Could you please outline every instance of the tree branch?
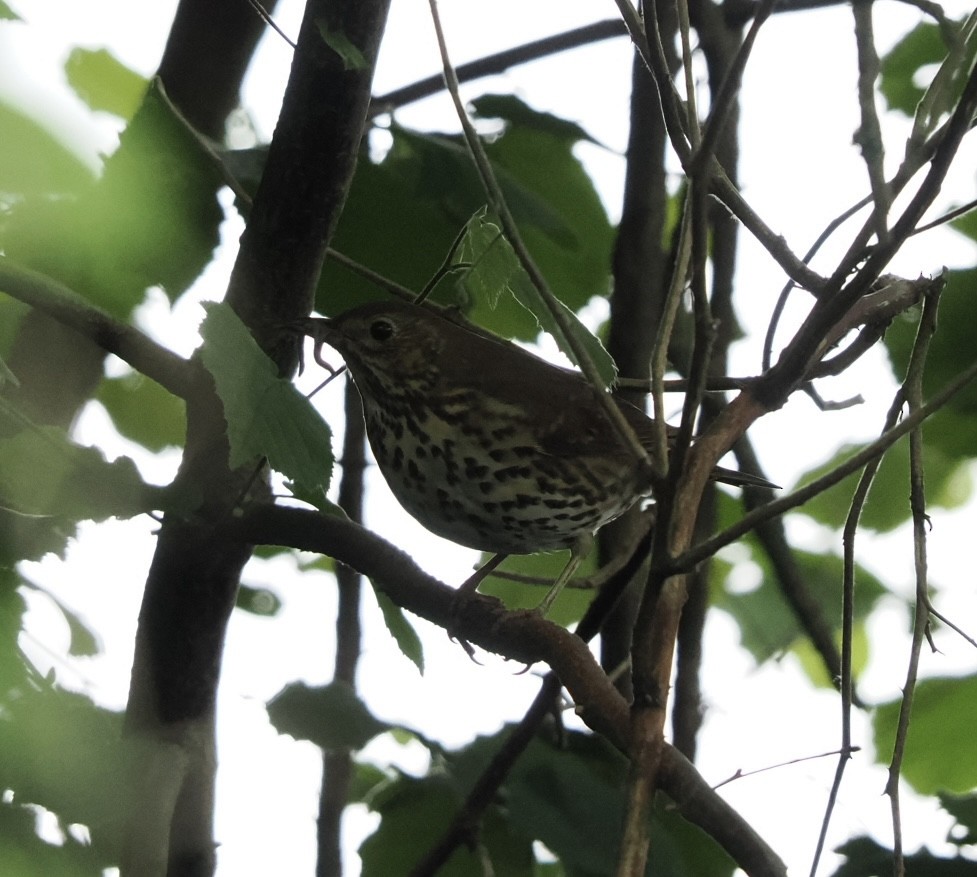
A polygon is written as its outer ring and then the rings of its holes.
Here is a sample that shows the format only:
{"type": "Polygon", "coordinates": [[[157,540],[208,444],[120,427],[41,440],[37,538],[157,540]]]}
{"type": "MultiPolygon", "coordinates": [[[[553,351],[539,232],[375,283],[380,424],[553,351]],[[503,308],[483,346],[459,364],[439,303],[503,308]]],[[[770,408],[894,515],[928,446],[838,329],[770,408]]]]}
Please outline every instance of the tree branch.
{"type": "MultiPolygon", "coordinates": [[[[460,83],[502,73],[513,67],[595,42],[626,35],[627,31],[620,19],[609,19],[596,22],[499,52],[458,66],[455,71],[460,83]]],[[[371,117],[388,112],[439,93],[445,90],[444,74],[436,74],[373,98],[369,113],[371,117]]]]}
{"type": "MultiPolygon", "coordinates": [[[[143,841],[167,835],[171,847],[163,858],[169,877],[210,874],[214,869],[213,815],[215,703],[226,628],[250,545],[215,534],[214,524],[232,512],[243,494],[267,492],[263,483],[253,484],[253,471],[229,471],[226,429],[219,399],[213,394],[188,404],[188,441],[176,484],[201,500],[191,517],[166,516],[147,581],[138,627],[126,727],[144,753],[135,774],[159,756],[182,784],[171,814],[160,813],[137,796],[142,789],[135,784],[124,874],[158,873],[161,851],[143,841]],[[152,812],[153,823],[141,816],[152,812]]],[[[231,278],[227,298],[283,373],[293,371],[298,359],[299,339],[280,325],[309,314],[324,255],[343,204],[362,134],[376,56],[388,6],[387,0],[308,0],[278,125],[231,278]],[[331,32],[358,48],[363,63],[352,64],[326,42],[331,32]]]]}
{"type": "Polygon", "coordinates": [[[115,355],[175,395],[185,399],[189,397],[195,384],[194,367],[187,361],[158,344],[134,327],[105,313],[65,285],[43,274],[19,266],[0,255],[0,289],[12,297],[46,314],[94,343],[104,351],[115,355]]]}
{"type": "MultiPolygon", "coordinates": [[[[357,569],[400,606],[491,652],[528,665],[542,660],[552,668],[578,705],[578,713],[591,728],[625,751],[629,751],[629,708],[580,637],[532,613],[507,611],[498,600],[478,594],[458,605],[455,591],[421,570],[411,557],[355,523],[307,510],[262,504],[248,507],[238,516],[226,519],[217,527],[221,535],[251,544],[281,545],[324,554],[357,569]]],[[[762,877],[781,877],[787,872],[777,856],[736,812],[715,793],[690,763],[672,747],[666,746],[662,754],[662,789],[674,799],[683,815],[713,836],[748,873],[762,877]]]]}

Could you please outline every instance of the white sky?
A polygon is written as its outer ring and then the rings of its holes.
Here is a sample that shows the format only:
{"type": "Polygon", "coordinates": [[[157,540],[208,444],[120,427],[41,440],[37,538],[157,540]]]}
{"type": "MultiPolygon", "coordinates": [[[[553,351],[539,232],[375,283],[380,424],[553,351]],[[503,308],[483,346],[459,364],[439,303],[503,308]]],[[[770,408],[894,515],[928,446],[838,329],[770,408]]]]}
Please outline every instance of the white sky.
{"type": "MultiPolygon", "coordinates": [[[[230,625],[220,697],[219,874],[312,873],[319,756],[314,747],[278,736],[268,724],[263,703],[289,681],[326,682],[331,675],[334,606],[332,581],[321,573],[295,577],[291,561],[252,562],[245,581],[269,587],[284,599],[282,615],[271,621],[237,612],[230,625]]],[[[743,113],[742,189],[753,207],[800,252],[831,218],[865,190],[865,172],[850,138],[856,124],[851,11],[840,8],[774,18],[764,29],[747,72],[743,113]]],[[[14,97],[95,156],[113,150],[118,126],[104,115],[94,119],[69,92],[60,71],[70,47],[110,48],[119,59],[149,76],[158,62],[175,3],[129,4],[117,0],[14,2],[29,24],[0,27],[0,94],[14,97]]],[[[700,769],[709,780],[837,748],[840,736],[837,699],[832,692],[812,692],[792,656],[757,670],[738,646],[738,630],[719,612],[708,621],[704,695],[709,710],[700,746],[700,769]]],[[[60,680],[115,708],[124,707],[141,586],[153,551],[153,521],[142,519],[86,527],[65,563],[49,560],[26,571],[89,619],[103,637],[104,654],[94,661],[65,660],[66,633],[56,611],[42,599],[33,599],[27,647],[42,667],[54,666],[60,680]],[[105,563],[127,545],[126,564],[105,563]]],[[[489,657],[481,667],[467,661],[441,630],[414,619],[425,635],[427,671],[423,679],[389,641],[367,588],[364,601],[365,637],[360,674],[363,695],[378,717],[412,725],[454,746],[519,717],[538,689],[535,677],[489,657]]],[[[630,60],[626,41],[617,39],[466,87],[466,94],[512,90],[536,107],[577,120],[611,150],[580,146],[614,215],[622,187],[630,60]]],[[[881,353],[838,382],[837,397],[861,390],[868,403],[857,410],[822,415],[805,399],[794,400],[751,431],[772,476],[784,485],[846,440],[874,436],[891,395],[877,380],[881,353]]],[[[835,760],[826,758],[772,771],[725,786],[722,792],[778,850],[795,874],[807,873],[835,760]]],[[[454,63],[614,14],[611,1],[496,0],[491,4],[444,0],[442,10],[454,63]]],[[[395,0],[374,89],[380,93],[439,70],[425,0],[395,0]]],[[[396,506],[373,470],[368,513],[371,527],[417,553],[423,566],[450,583],[463,580],[475,554],[432,537],[396,506]]],[[[852,761],[827,848],[863,831],[890,838],[885,776],[866,750],[852,761]]],[[[154,335],[185,354],[194,347],[200,300],[221,297],[241,227],[235,217],[226,223],[224,254],[171,315],[158,295],[144,312],[154,335]]],[[[870,636],[879,652],[861,683],[869,700],[895,697],[903,681],[908,645],[904,614],[894,602],[874,615],[870,636]]],[[[262,136],[272,132],[292,50],[269,33],[245,85],[245,101],[262,136]]],[[[934,513],[930,558],[935,582],[959,579],[960,546],[972,540],[974,509],[934,513]]],[[[746,317],[753,331],[761,330],[784,277],[745,234],[738,288],[755,300],[746,317]]],[[[926,235],[903,251],[892,270],[911,277],[974,260],[971,247],[949,234],[926,235]]],[[[911,593],[912,546],[904,533],[865,539],[862,561],[907,595],[911,593]]],[[[975,655],[959,638],[939,634],[940,655],[923,654],[924,673],[941,674],[975,669],[975,655]]],[[[398,113],[399,122],[420,127],[457,128],[447,100],[439,96],[398,113]]],[[[909,5],[877,3],[877,28],[882,49],[920,18],[909,5]]],[[[907,845],[940,848],[948,821],[911,811],[904,824],[907,845]]],[[[136,452],[111,435],[103,412],[93,404],[81,419],[80,440],[100,443],[111,454],[136,452]]],[[[384,740],[373,743],[361,757],[394,760],[409,770],[423,769],[423,751],[384,740]]],[[[975,616],[974,587],[969,575],[943,608],[964,624],[975,616]]],[[[972,198],[974,161],[962,159],[946,189],[949,203],[972,198]]],[[[840,551],[839,537],[794,523],[790,533],[808,549],[840,551]]],[[[147,477],[162,484],[173,473],[178,457],[172,452],[157,460],[138,459],[147,477]]],[[[358,873],[354,848],[372,823],[363,816],[348,821],[348,874],[358,873]]],[[[735,351],[735,371],[746,374],[758,368],[758,345],[753,338],[735,351]]],[[[297,33],[301,3],[284,0],[275,17],[288,34],[297,33]]],[[[319,405],[334,424],[342,393],[335,386],[319,405]]],[[[855,742],[869,744],[868,723],[856,716],[855,742]]],[[[820,873],[831,873],[835,859],[829,855],[820,873]]]]}

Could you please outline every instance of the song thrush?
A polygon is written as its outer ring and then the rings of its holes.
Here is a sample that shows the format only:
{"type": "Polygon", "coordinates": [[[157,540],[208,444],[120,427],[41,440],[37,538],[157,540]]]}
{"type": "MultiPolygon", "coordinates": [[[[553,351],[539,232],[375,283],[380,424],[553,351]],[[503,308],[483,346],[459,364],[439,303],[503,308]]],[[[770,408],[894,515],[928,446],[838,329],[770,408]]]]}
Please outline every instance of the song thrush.
{"type": "MultiPolygon", "coordinates": [[[[651,492],[651,479],[609,420],[594,388],[577,372],[557,367],[452,315],[448,317],[430,308],[395,301],[358,306],[335,318],[305,320],[300,328],[315,339],[317,353],[324,342],[341,353],[362,399],[368,438],[380,469],[397,499],[426,529],[462,545],[498,555],[524,554],[570,548],[571,560],[540,606],[544,613],[591,546],[595,532],[651,492]]],[[[654,432],[653,421],[630,403],[614,399],[641,443],[650,448],[654,432]]],[[[717,467],[712,477],[730,484],[765,484],[764,479],[717,467]]]]}

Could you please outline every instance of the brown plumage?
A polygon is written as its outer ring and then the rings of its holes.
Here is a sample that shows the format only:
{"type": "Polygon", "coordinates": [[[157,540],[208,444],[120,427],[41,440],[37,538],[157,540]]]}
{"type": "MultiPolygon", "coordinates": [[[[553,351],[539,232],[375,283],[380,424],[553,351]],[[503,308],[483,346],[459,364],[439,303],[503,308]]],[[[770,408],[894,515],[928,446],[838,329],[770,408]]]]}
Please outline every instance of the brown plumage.
{"type": "MultiPolygon", "coordinates": [[[[362,399],[368,437],[379,467],[398,500],[425,528],[462,545],[488,552],[516,554],[571,548],[573,567],[591,543],[594,532],[651,493],[651,482],[603,410],[596,390],[579,373],[553,365],[452,315],[451,319],[429,308],[392,301],[356,307],[331,320],[307,320],[302,330],[341,352],[362,399]]],[[[650,447],[654,437],[654,422],[630,403],[614,399],[643,445],[650,447]]],[[[713,478],[733,484],[769,482],[726,469],[716,469],[713,478]]],[[[558,588],[543,603],[548,606],[558,588]]]]}

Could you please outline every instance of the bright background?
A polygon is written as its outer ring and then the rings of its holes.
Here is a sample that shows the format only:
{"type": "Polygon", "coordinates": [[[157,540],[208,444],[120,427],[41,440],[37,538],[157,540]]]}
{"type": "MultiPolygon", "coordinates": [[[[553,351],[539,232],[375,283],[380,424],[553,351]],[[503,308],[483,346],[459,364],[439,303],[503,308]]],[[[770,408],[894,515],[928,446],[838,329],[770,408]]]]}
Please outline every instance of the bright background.
{"type": "MultiPolygon", "coordinates": [[[[236,612],[230,626],[219,704],[218,840],[220,874],[281,873],[287,852],[288,874],[313,874],[315,817],[320,776],[319,750],[280,735],[269,725],[263,703],[289,681],[328,682],[334,647],[334,582],[322,572],[297,575],[294,562],[281,558],[250,563],[244,581],[279,594],[284,608],[274,620],[236,612]]],[[[865,169],[850,137],[857,124],[851,12],[844,7],[774,17],[761,34],[744,82],[742,192],[760,215],[801,253],[831,218],[867,189],[865,169]]],[[[88,111],[64,82],[63,66],[71,47],[106,48],[141,75],[155,72],[176,3],[131,4],[115,0],[39,0],[11,4],[27,23],[0,26],[0,92],[40,118],[95,165],[117,145],[118,120],[88,111]]],[[[142,519],[83,527],[67,558],[28,565],[24,572],[82,615],[102,636],[102,654],[94,659],[68,659],[65,621],[48,601],[34,593],[24,646],[43,671],[52,668],[60,681],[113,708],[124,709],[142,586],[154,549],[154,521],[142,519]]],[[[836,749],[840,740],[840,702],[831,691],[814,691],[792,655],[758,669],[738,644],[738,628],[719,611],[708,619],[703,687],[707,716],[700,743],[700,771],[711,781],[836,749]]],[[[476,666],[439,629],[412,618],[424,635],[427,670],[423,677],[393,646],[368,587],[365,591],[361,694],[378,717],[417,728],[453,747],[520,717],[539,687],[536,677],[488,655],[476,666]]],[[[579,122],[606,148],[581,143],[578,154],[591,168],[612,218],[617,219],[623,182],[631,58],[626,39],[614,39],[468,85],[462,93],[514,92],[533,106],[579,122]]],[[[879,378],[883,354],[878,351],[823,391],[837,399],[861,391],[867,402],[857,409],[822,414],[803,396],[766,418],[751,432],[771,477],[788,487],[799,473],[828,458],[840,443],[876,435],[893,389],[879,378]]],[[[726,796],[800,875],[808,870],[836,760],[827,758],[777,768],[724,786],[726,796]]],[[[443,0],[441,8],[454,63],[616,14],[613,2],[528,0],[443,0]]],[[[184,355],[196,346],[201,301],[222,297],[242,227],[229,200],[220,256],[172,312],[160,292],[137,315],[143,330],[184,355]]],[[[368,472],[367,523],[446,582],[461,582],[470,571],[476,555],[428,534],[396,506],[374,468],[368,472]]],[[[827,847],[864,831],[888,842],[891,830],[884,769],[873,764],[867,720],[855,715],[854,741],[866,748],[851,762],[827,847]]],[[[374,88],[378,94],[440,70],[426,1],[394,0],[374,88]]],[[[973,504],[951,513],[934,510],[930,557],[933,581],[959,581],[940,608],[965,626],[977,615],[972,574],[963,553],[973,539],[973,504]]],[[[869,703],[896,697],[904,680],[909,641],[904,606],[895,602],[872,617],[873,659],[859,687],[869,703]]],[[[759,335],[785,278],[744,232],[738,294],[751,297],[752,335],[734,349],[734,374],[758,370],[759,335]]],[[[292,50],[269,31],[246,80],[243,98],[260,140],[272,135],[292,50]]],[[[115,435],[98,403],[90,403],[79,420],[78,440],[134,457],[148,481],[167,483],[179,463],[175,451],[151,457],[115,435]]],[[[911,241],[890,269],[911,278],[975,260],[968,242],[950,232],[935,232],[911,241]]],[[[859,561],[912,597],[912,544],[907,531],[862,538],[859,561]]],[[[942,849],[949,820],[904,793],[906,848],[942,849]]],[[[938,654],[923,653],[924,676],[974,670],[974,651],[952,633],[940,632],[938,654]]],[[[399,123],[424,129],[458,130],[448,99],[440,95],[397,112],[399,123]]],[[[882,52],[922,17],[908,4],[875,4],[878,42],[882,52]]],[[[384,736],[359,756],[422,771],[427,755],[418,744],[400,747],[384,736]]],[[[837,534],[787,521],[791,540],[808,550],[841,551],[837,534]]],[[[973,198],[973,162],[960,157],[945,189],[948,204],[973,198]]],[[[346,824],[348,874],[359,872],[354,848],[374,824],[364,808],[356,808],[346,824]]],[[[340,436],[342,390],[336,384],[319,396],[318,406],[340,436]]],[[[291,36],[297,33],[303,4],[283,0],[275,19],[291,36]]],[[[904,120],[885,118],[894,165],[909,127],[904,120]]],[[[756,585],[757,570],[747,565],[736,572],[743,590],[756,585]]],[[[820,873],[830,873],[838,859],[829,854],[820,873]]],[[[304,389],[318,381],[306,374],[304,389]]]]}

